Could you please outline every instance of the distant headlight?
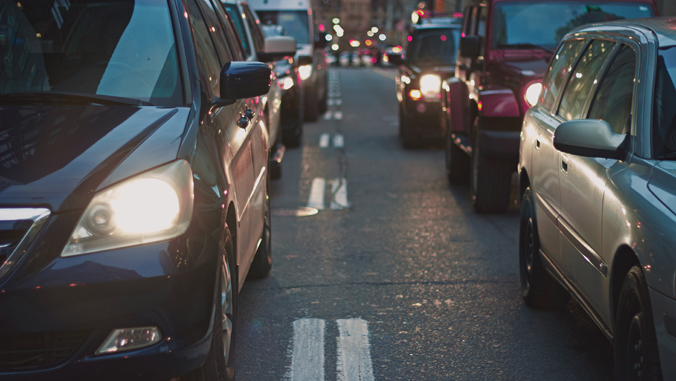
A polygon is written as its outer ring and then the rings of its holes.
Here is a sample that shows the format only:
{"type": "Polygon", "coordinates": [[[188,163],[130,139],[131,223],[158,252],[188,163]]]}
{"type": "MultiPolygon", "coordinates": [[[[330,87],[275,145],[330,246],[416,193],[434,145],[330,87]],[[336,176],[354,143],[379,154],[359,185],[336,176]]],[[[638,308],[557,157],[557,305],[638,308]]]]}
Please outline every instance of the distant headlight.
{"type": "Polygon", "coordinates": [[[293,79],[289,76],[285,77],[285,78],[278,80],[278,86],[284,90],[287,90],[293,87],[294,83],[293,79]]]}
{"type": "Polygon", "coordinates": [[[162,241],[182,235],[187,229],[191,221],[193,208],[193,182],[191,169],[186,160],[180,160],[133,177],[96,194],[84,212],[61,255],[66,257],[162,241]]]}
{"type": "Polygon", "coordinates": [[[531,107],[537,104],[541,90],[542,90],[542,84],[540,83],[532,83],[527,89],[525,93],[525,97],[527,102],[531,107]]]}
{"type": "Polygon", "coordinates": [[[311,76],[312,70],[312,65],[304,65],[299,67],[299,72],[302,80],[306,80],[307,79],[311,76]]]}
{"type": "Polygon", "coordinates": [[[441,78],[437,75],[424,75],[420,80],[420,85],[422,94],[425,99],[439,99],[439,95],[441,86],[441,78]]]}

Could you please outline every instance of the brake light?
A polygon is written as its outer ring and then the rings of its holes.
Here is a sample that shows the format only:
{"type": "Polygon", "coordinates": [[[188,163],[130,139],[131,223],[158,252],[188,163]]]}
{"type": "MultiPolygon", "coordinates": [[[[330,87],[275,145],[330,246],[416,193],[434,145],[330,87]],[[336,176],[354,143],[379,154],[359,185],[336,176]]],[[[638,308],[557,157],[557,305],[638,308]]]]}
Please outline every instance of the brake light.
{"type": "Polygon", "coordinates": [[[410,90],[409,95],[412,100],[416,101],[422,98],[422,93],[417,89],[412,89],[414,90],[410,90]]]}

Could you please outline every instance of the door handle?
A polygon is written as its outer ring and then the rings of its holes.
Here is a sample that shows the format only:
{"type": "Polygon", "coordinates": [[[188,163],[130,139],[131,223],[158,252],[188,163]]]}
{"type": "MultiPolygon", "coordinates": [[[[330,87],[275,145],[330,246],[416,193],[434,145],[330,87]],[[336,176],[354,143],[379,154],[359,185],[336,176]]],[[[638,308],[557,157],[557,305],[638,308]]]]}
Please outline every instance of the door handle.
{"type": "Polygon", "coordinates": [[[254,111],[251,109],[247,108],[245,111],[244,116],[250,120],[254,118],[254,111]]]}
{"type": "Polygon", "coordinates": [[[536,149],[539,149],[540,148],[540,144],[541,144],[539,139],[536,139],[536,149]]]}
{"type": "Polygon", "coordinates": [[[560,162],[562,163],[562,168],[563,172],[567,172],[568,166],[568,164],[564,161],[560,162]]]}
{"type": "Polygon", "coordinates": [[[250,119],[245,116],[241,116],[236,122],[237,126],[243,129],[246,129],[248,126],[250,122],[250,119]]]}

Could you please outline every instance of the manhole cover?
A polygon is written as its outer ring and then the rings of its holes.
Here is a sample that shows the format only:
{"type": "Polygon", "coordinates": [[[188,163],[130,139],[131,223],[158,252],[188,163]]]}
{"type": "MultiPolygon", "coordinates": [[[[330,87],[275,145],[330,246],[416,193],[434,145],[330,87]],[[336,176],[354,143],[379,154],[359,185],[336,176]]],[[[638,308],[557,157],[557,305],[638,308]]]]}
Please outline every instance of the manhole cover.
{"type": "Polygon", "coordinates": [[[273,209],[271,212],[273,216],[286,217],[299,217],[310,216],[314,215],[318,213],[318,209],[314,208],[306,207],[300,207],[293,209],[273,209]]]}

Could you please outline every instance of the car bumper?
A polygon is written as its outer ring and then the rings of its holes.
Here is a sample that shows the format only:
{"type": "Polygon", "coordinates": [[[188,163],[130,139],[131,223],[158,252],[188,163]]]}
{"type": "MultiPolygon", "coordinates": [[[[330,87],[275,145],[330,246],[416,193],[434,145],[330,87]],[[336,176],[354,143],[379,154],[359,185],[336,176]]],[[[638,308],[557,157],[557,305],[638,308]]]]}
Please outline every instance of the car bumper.
{"type": "Polygon", "coordinates": [[[499,157],[516,160],[518,161],[520,142],[520,132],[512,131],[479,131],[479,150],[484,155],[499,157]]]}
{"type": "Polygon", "coordinates": [[[676,362],[673,361],[676,356],[676,301],[650,288],[649,292],[652,306],[659,353],[662,371],[663,380],[676,380],[676,362]]]}
{"type": "Polygon", "coordinates": [[[423,137],[434,138],[442,138],[445,136],[445,132],[442,128],[441,119],[441,113],[442,111],[440,102],[415,101],[406,98],[405,115],[409,124],[416,133],[423,137]]]}
{"type": "MultiPolygon", "coordinates": [[[[33,270],[30,263],[20,265],[0,287],[0,341],[14,340],[23,344],[27,340],[43,343],[30,348],[45,360],[26,366],[26,359],[13,348],[1,348],[13,352],[13,363],[0,362],[0,380],[141,380],[168,379],[182,375],[200,366],[206,358],[210,345],[210,331],[217,266],[205,255],[198,261],[193,261],[188,250],[188,240],[184,237],[161,243],[64,258],[51,256],[49,265],[33,270]],[[162,334],[161,342],[148,347],[114,354],[94,355],[97,349],[114,329],[157,326],[162,334]],[[74,337],[75,332],[79,336],[64,349],[45,337],[74,337]]],[[[63,229],[70,232],[80,213],[66,213],[53,216],[35,243],[48,242],[47,247],[59,247],[57,236],[63,236],[63,229]]],[[[42,260],[39,252],[26,253],[34,263],[42,260]]],[[[51,250],[34,244],[30,250],[51,250]]],[[[202,246],[210,252],[212,247],[202,246]]],[[[6,351],[3,359],[9,358],[6,351]]]]}

